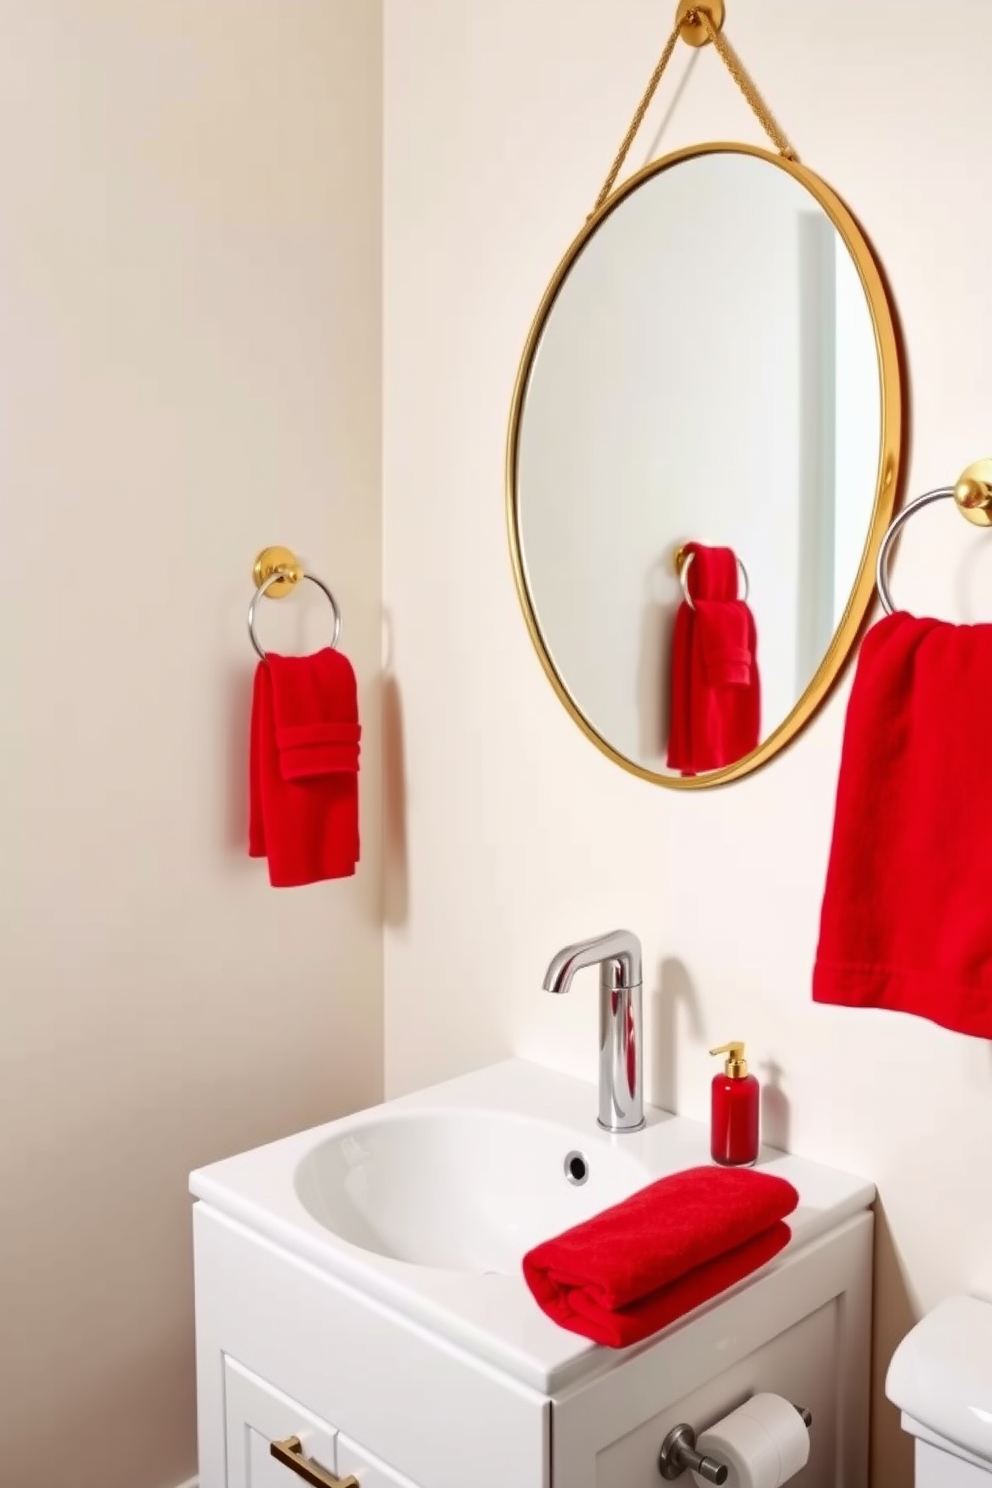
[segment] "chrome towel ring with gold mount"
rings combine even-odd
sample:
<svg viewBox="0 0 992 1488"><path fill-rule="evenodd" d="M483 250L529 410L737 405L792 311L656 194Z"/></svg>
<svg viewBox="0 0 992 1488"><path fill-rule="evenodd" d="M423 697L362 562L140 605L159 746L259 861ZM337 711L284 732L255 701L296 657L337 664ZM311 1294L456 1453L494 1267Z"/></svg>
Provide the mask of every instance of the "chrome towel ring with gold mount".
<svg viewBox="0 0 992 1488"><path fill-rule="evenodd" d="M969 465L954 486L936 488L914 499L891 522L880 545L876 567L876 583L881 605L886 614L893 614L897 607L891 595L888 570L893 542L902 528L916 512L939 500L953 499L958 509L967 520L980 527L992 527L992 459L984 459Z"/></svg>
<svg viewBox="0 0 992 1488"><path fill-rule="evenodd" d="M255 629L255 613L258 602L262 597L281 598L291 592L303 579L313 583L320 589L330 603L334 618L333 636L329 644L331 649L337 648L342 626L340 609L330 588L315 574L305 571L298 557L288 548L275 546L263 549L258 555L253 566L253 577L256 589L248 608L247 621L250 640L260 660L266 661L266 654L257 637Z"/></svg>

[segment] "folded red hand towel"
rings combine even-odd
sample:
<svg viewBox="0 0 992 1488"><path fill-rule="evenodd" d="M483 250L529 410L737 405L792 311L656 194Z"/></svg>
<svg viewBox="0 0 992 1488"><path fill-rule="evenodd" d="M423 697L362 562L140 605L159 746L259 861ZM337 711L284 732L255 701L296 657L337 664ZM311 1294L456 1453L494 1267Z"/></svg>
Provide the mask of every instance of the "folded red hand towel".
<svg viewBox="0 0 992 1488"><path fill-rule="evenodd" d="M734 550L688 543L685 552L694 556L686 579L693 605L682 602L677 612L672 646L670 727L667 756L668 766L688 777L734 763L757 747L760 737L760 686L755 620L747 603L737 599L738 567Z"/></svg>
<svg viewBox="0 0 992 1488"><path fill-rule="evenodd" d="M753 616L748 605L739 599L718 601L696 599L695 628L704 679L709 688L736 687L749 687L753 677L755 641Z"/></svg>
<svg viewBox="0 0 992 1488"><path fill-rule="evenodd" d="M992 625L958 626L897 612L874 625L863 642L848 708L813 988L814 1001L912 1013L959 1032L992 1040L992 911L984 895L992 876L992 776L982 768L986 744L992 748Z"/></svg>
<svg viewBox="0 0 992 1488"><path fill-rule="evenodd" d="M659 1180L622 1202L529 1252L523 1259L524 1278L542 1309L561 1326L606 1346L621 1349L644 1339L764 1265L788 1243L791 1230L780 1221L798 1205L798 1192L783 1178L751 1170L699 1167Z"/></svg>
<svg viewBox="0 0 992 1488"><path fill-rule="evenodd" d="M354 874L359 856L358 783L360 727L358 722L357 685L352 665L340 651L327 648L311 656L283 657L270 652L255 672L251 733L249 850L252 857L267 857L271 884L277 887L291 887Z"/></svg>

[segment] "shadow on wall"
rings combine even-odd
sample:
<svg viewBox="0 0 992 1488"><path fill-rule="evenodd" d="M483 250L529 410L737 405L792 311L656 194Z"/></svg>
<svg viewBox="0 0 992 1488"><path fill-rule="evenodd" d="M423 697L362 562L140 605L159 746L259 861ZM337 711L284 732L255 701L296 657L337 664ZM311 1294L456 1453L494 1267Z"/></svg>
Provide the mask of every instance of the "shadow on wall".
<svg viewBox="0 0 992 1488"><path fill-rule="evenodd" d="M662 141L671 123L701 55L702 49L695 49L692 53L687 63L683 74L669 101L666 109L649 143L642 162L644 166L653 162L660 152Z"/></svg>
<svg viewBox="0 0 992 1488"><path fill-rule="evenodd" d="M646 1094L650 1103L672 1112L677 1112L677 1057L676 1038L679 1006L683 1006L693 1038L701 1041L704 1033L699 998L685 965L677 958L666 958L660 963L656 988L653 994L653 1016L654 1046L652 1090Z"/></svg>
<svg viewBox="0 0 992 1488"><path fill-rule="evenodd" d="M386 642L381 701L383 769L383 914L386 925L396 927L406 925L409 915L409 872L407 826L407 801L404 730L401 693L392 666L393 643L391 618L386 614L384 620Z"/></svg>
<svg viewBox="0 0 992 1488"><path fill-rule="evenodd" d="M883 1206L877 1201L875 1207L872 1372L872 1431L870 1461L870 1482L876 1488L913 1482L914 1440L901 1428L899 1411L885 1397L885 1378L889 1363L897 1346L919 1318L910 1294L902 1265Z"/></svg>
<svg viewBox="0 0 992 1488"><path fill-rule="evenodd" d="M790 1151L791 1119L791 1104L782 1085L784 1070L773 1058L761 1062L762 1077L761 1088L761 1140L784 1151Z"/></svg>
<svg viewBox="0 0 992 1488"><path fill-rule="evenodd" d="M254 676L254 669L247 666L231 673L228 679L226 754L222 777L226 783L227 793L224 831L226 848L234 855L247 858L249 802L249 747Z"/></svg>

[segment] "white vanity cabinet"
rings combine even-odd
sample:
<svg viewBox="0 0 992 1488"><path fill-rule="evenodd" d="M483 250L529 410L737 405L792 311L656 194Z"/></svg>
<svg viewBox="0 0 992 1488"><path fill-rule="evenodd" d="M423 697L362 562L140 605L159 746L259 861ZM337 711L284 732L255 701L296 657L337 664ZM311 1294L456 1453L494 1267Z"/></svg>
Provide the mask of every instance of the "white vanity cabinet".
<svg viewBox="0 0 992 1488"><path fill-rule="evenodd" d="M626 1163L693 1165L705 1147L706 1133L691 1123L655 1112L639 1137L610 1140L597 1135L588 1086L513 1062L489 1071L229 1160L193 1174L200 1488L286 1488L354 1479L364 1488L659 1488L658 1451L671 1428L685 1420L699 1432L761 1390L778 1393L813 1412L810 1462L794 1482L801 1488L866 1488L872 1249L871 1184L781 1154L765 1153L763 1163L790 1176L801 1193L790 1246L760 1272L636 1349L602 1350L550 1323L526 1292L516 1264L446 1267L395 1258L413 1229L391 1228L392 1257L331 1237L299 1194L308 1154L344 1133L349 1163L344 1179L368 1215L374 1215L377 1174L367 1166L364 1132L373 1120L415 1122L418 1098L434 1123L446 1099L456 1120L460 1100L508 1104L506 1125L524 1113L528 1152L557 1151L559 1125L537 1128L545 1099L560 1124L562 1154L580 1143L590 1166L588 1190L571 1190L562 1176L566 1204L602 1205L594 1182L611 1171L636 1184L641 1170ZM530 1201L523 1171L517 1208L491 1202L501 1180L495 1163L483 1164L486 1224L472 1244L495 1244L493 1225L506 1220L518 1244ZM454 1204L444 1214L466 1236L478 1217ZM420 1215L417 1243L434 1243ZM421 1182L425 1207L431 1200L427 1168ZM296 1445L273 1457L271 1443ZM437 1164L455 1161L440 1150Z"/></svg>
<svg viewBox="0 0 992 1488"><path fill-rule="evenodd" d="M810 1465L794 1481L801 1488L863 1488L867 1481L868 1358L872 1221L867 1212L687 1325L703 1334L687 1348L683 1328L629 1354L598 1356L594 1371L546 1397L452 1350L198 1204L195 1214L200 1422L200 1488L290 1488L303 1480L271 1456L270 1443L298 1437L305 1456L326 1471L329 1482L352 1475L367 1488L660 1488L656 1456L669 1429L685 1420L700 1430L760 1390L782 1393L813 1412Z"/></svg>

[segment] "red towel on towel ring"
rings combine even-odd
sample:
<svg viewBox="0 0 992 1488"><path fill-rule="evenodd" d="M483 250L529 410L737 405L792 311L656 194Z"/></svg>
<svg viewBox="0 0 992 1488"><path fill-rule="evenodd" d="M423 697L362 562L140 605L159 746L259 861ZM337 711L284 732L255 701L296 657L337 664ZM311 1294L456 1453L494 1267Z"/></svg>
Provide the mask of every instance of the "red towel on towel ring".
<svg viewBox="0 0 992 1488"><path fill-rule="evenodd" d="M359 857L358 775L360 734L355 673L348 659L337 649L326 648L311 656L285 657L269 652L255 672L251 733L249 855L267 858L271 885L288 888L354 874Z"/></svg>
<svg viewBox="0 0 992 1488"><path fill-rule="evenodd" d="M670 722L667 765L688 777L734 764L757 747L760 736L760 681L757 663L757 638L753 614L746 603L738 599L738 566L734 550L688 543L684 553L694 555L686 579L694 608L683 600L677 612L672 646Z"/></svg>
<svg viewBox="0 0 992 1488"><path fill-rule="evenodd" d="M863 641L848 708L813 987L814 1001L916 1014L952 1030L982 1038L992 1039L992 915L987 892L992 878L992 773L985 773L985 753L992 748L992 624L959 626L897 612L875 624Z"/></svg>
<svg viewBox="0 0 992 1488"><path fill-rule="evenodd" d="M523 1259L524 1279L544 1312L563 1327L608 1347L623 1348L643 1340L763 1266L788 1244L791 1231L781 1220L795 1209L799 1197L793 1186L778 1176L746 1169L698 1167L661 1179L604 1212L530 1251Z"/></svg>

